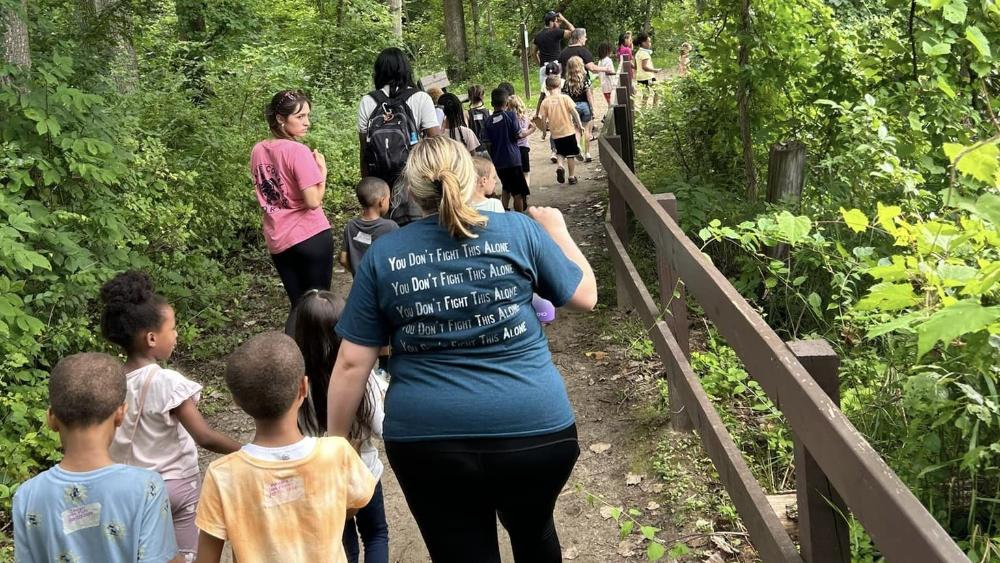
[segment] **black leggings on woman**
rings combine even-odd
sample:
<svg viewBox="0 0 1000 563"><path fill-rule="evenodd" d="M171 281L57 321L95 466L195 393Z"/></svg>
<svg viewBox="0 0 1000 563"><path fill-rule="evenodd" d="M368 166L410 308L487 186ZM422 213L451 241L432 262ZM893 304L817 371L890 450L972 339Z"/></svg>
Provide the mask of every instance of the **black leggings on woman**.
<svg viewBox="0 0 1000 563"><path fill-rule="evenodd" d="M547 435L517 438L485 438L407 442L386 441L387 456L434 563L500 563L496 525L497 516L509 534L516 563L557 563L561 561L561 550L553 518L556 500L567 480L580 453L575 424L564 430Z"/></svg>
<svg viewBox="0 0 1000 563"><path fill-rule="evenodd" d="M271 255L290 302L290 312L286 324L286 333L292 335L292 312L301 296L310 289L329 290L332 282L333 259L333 241L331 229L327 229L295 245L280 253Z"/></svg>

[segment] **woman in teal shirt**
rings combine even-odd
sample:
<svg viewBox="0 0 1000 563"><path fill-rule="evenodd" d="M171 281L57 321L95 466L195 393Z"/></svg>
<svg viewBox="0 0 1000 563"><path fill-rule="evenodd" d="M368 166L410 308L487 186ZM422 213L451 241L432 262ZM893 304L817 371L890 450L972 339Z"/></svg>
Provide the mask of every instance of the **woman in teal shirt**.
<svg viewBox="0 0 1000 563"><path fill-rule="evenodd" d="M590 266L570 236L558 209L532 207L530 214L477 212L466 204L475 188L476 175L467 149L444 137L422 140L411 152L405 174L411 195L427 216L377 240L362 259L337 332L344 338L329 390L329 433L346 436L380 346L392 344L384 433L388 457L434 562L500 561L495 524L497 515L509 532L516 559L560 562L561 552L552 517L554 504L579 455L574 418L562 379L552 360L547 340L530 304L534 293L570 309L591 310L596 303L596 283Z"/></svg>

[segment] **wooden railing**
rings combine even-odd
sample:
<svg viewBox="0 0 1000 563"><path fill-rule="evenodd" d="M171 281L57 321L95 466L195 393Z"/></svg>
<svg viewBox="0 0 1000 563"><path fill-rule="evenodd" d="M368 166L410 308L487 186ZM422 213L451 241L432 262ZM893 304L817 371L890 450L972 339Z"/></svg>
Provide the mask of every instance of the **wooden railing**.
<svg viewBox="0 0 1000 563"><path fill-rule="evenodd" d="M856 516L887 561L904 563L968 561L962 551L839 409L838 358L826 340L784 342L679 228L677 203L672 194L652 195L634 175L633 95L625 68L599 142L600 158L609 181L609 220L606 226L609 252L615 266L618 306L636 310L665 366L674 430L696 430L746 527L751 541L764 562L839 563L850 561L847 514ZM685 292L689 292L744 364L749 375L756 380L785 417L793 434L799 526L799 548L793 543L689 363L687 304ZM627 252L631 229L637 222L656 246L659 305L647 289Z"/></svg>

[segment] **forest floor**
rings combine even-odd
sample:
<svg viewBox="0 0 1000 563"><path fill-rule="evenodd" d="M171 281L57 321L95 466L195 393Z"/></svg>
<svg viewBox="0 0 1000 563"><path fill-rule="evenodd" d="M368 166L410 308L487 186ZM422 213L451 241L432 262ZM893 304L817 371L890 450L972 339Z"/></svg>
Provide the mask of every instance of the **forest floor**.
<svg viewBox="0 0 1000 563"><path fill-rule="evenodd" d="M740 531L719 537L714 534L716 516L702 514L716 504L720 489L695 437L672 433L667 426L669 419L660 390L662 366L642 343L641 329L629 314L616 311L613 303L603 302L594 313L583 314L560 311L557 320L546 329L554 361L562 373L576 415L581 451L580 458L557 504L555 517L565 560L592 563L644 560L648 543L639 533L640 525L658 528L656 536L668 550L683 540L675 555L691 550L684 560L730 561L726 547L740 544ZM281 330L288 306L279 281L262 252L246 296L229 310L230 324L218 333L203 335L199 351L179 355L177 362L184 373L205 385L202 407L214 427L245 442L252 438L253 422L232 403L222 380L225 355L250 335L266 330ZM537 134L531 138L532 192L529 204L561 208L572 235L595 268L603 296L614 296L614 279L604 240L604 223L607 207L607 182L598 160L596 141L592 145L593 163L577 165L578 185L556 184L555 167L549 160L548 143ZM392 562L421 562L430 561L420 535L391 469L387 462L383 481ZM333 280L333 291L346 298L352 277L338 267ZM635 520L633 532L622 540L613 507L626 508L619 521ZM501 541L504 562L513 561L507 541ZM602 117L607 106L597 92L597 114ZM202 450L203 467L218 456ZM340 228L347 217L336 218L334 229ZM728 545L719 547L719 538L728 538Z"/></svg>

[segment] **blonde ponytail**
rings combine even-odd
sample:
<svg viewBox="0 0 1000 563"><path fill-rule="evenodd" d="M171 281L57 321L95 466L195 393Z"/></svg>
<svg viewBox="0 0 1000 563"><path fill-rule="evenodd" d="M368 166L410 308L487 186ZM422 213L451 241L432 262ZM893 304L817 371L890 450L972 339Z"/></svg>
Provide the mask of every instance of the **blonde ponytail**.
<svg viewBox="0 0 1000 563"><path fill-rule="evenodd" d="M488 220L467 204L474 193L477 177L470 154L463 144L443 136L423 139L411 150L404 173L412 197L424 212L438 211L440 224L455 238L475 238L474 229L484 227Z"/></svg>

